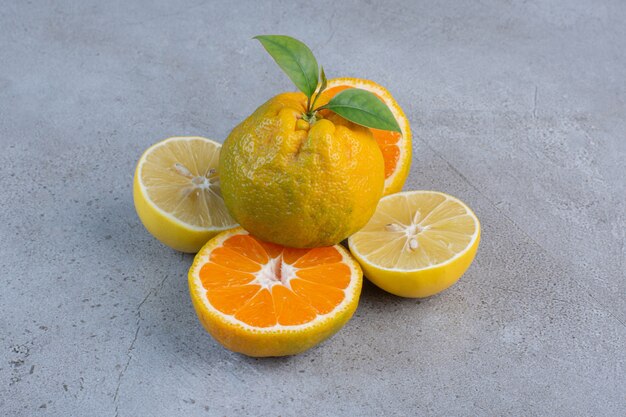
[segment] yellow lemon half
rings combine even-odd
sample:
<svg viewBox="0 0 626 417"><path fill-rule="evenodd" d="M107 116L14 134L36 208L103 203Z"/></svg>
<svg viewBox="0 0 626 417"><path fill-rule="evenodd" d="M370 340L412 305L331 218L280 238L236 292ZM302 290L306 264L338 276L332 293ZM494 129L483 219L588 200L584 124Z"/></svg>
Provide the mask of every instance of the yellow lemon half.
<svg viewBox="0 0 626 417"><path fill-rule="evenodd" d="M195 253L211 238L221 231L237 226L228 213L222 197L217 169L221 144L203 137L172 137L156 144L146 150L137 163L134 179L133 193L136 210L140 219L148 231L161 242L174 249L184 252Z"/></svg>
<svg viewBox="0 0 626 417"><path fill-rule="evenodd" d="M396 295L404 297L428 297L444 290L456 282L468 268L474 259L480 240L480 224L478 219L469 207L456 198L440 192L430 191L411 191L390 195L381 199L375 213L364 228L349 238L349 246L352 253L361 265L367 278L382 289Z"/></svg>

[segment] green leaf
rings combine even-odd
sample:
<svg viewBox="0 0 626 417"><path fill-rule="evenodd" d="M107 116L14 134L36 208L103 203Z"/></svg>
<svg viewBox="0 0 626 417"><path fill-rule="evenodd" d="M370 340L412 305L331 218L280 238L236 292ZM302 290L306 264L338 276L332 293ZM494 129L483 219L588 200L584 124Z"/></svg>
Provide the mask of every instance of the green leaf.
<svg viewBox="0 0 626 417"><path fill-rule="evenodd" d="M318 95L319 94L320 94L326 89L327 85L327 79L322 65L320 72L321 84Z"/></svg>
<svg viewBox="0 0 626 417"><path fill-rule="evenodd" d="M316 90L318 83L318 64L311 50L303 43L291 37L282 35L261 35L253 38L260 41L263 46L281 68L295 84L297 88L310 98Z"/></svg>
<svg viewBox="0 0 626 417"><path fill-rule="evenodd" d="M371 128L400 132L402 132L393 114L386 104L374 94L365 90L355 88L351 88L343 91L332 98L327 105L320 107L332 111L352 122L358 124Z"/></svg>
<svg viewBox="0 0 626 417"><path fill-rule="evenodd" d="M314 98L312 103L308 109L307 107L307 112L308 112L313 108L314 108L315 104L324 90L326 89L327 85L327 80L323 67L321 67L321 74L320 72L321 83L320 87L317 91L317 93Z"/></svg>

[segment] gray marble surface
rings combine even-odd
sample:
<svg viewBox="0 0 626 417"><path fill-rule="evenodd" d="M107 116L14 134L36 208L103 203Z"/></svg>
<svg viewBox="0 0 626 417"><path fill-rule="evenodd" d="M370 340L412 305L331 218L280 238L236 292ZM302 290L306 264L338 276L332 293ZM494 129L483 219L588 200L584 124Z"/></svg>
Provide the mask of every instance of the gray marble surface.
<svg viewBox="0 0 626 417"><path fill-rule="evenodd" d="M2 1L0 25L0 414L7 416L378 416L382 415L485 416L626 416L626 167L626 4L621 1L483 1L297 2L137 1L23 1ZM473 207L483 224L483 239L475 262L458 284L442 294L422 301L395 298L366 283L357 313L339 334L303 355L281 359L252 359L224 350L199 326L189 298L185 275L193 257L174 252L155 241L141 225L132 206L131 185L134 166L143 149L158 140L175 135L202 135L222 141L233 126L271 96L293 87L252 36L268 33L290 34L308 43L330 76L368 77L387 86L404 108L414 128L413 163L405 189L437 189L457 196Z"/></svg>

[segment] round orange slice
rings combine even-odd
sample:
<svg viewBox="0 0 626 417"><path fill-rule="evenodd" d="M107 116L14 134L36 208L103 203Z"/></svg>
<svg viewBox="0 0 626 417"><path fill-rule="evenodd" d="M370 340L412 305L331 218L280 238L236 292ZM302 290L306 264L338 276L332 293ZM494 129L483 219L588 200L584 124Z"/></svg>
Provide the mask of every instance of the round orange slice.
<svg viewBox="0 0 626 417"><path fill-rule="evenodd" d="M385 174L385 183L383 195L387 195L401 191L410 169L412 150L412 136L409 122L401 108L388 90L373 81L355 78L336 78L328 81L327 89L321 94L329 99L344 90L350 88L357 88L366 90L375 94L387 105L394 115L401 129L402 133L374 129L370 129L380 148L384 158Z"/></svg>
<svg viewBox="0 0 626 417"><path fill-rule="evenodd" d="M309 249L294 249L262 241L252 236L242 228L238 227L221 233L207 243L197 254L188 275L191 298L199 319L205 328L217 341L230 350L256 357L293 355L309 349L337 332L352 316L358 304L362 283L362 270L346 249L339 245Z"/></svg>

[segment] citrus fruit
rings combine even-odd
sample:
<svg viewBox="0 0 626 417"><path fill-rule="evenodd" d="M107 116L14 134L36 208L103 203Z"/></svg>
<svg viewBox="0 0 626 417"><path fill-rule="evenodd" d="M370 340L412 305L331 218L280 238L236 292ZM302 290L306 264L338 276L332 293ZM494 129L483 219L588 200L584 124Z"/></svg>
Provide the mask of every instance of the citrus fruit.
<svg viewBox="0 0 626 417"><path fill-rule="evenodd" d="M351 122L332 112L323 118L308 122L303 119L308 98L300 92L279 94L261 106L230 133L221 150L219 170L224 200L233 218L250 233L266 241L293 247L316 247L336 244L364 226L374 212L382 193L384 182L384 161L380 150L369 129Z"/></svg>
<svg viewBox="0 0 626 417"><path fill-rule="evenodd" d="M369 91L373 93L384 102L391 111L401 129L401 133L385 130L371 129L372 133L380 148L384 157L385 183L383 195L389 194L401 191L410 169L412 150L412 136L409 122L401 108L391 94L382 86L370 80L355 78L336 78L328 81L327 89L321 94L328 100L340 92L350 88L357 88Z"/></svg>
<svg viewBox="0 0 626 417"><path fill-rule="evenodd" d="M334 334L350 319L357 306L362 283L362 273L358 264L341 245L309 249L295 249L261 241L239 227L222 233L211 240L198 252L188 275L191 298L199 319L205 328L217 341L230 350L252 356L280 356L297 354L308 349Z"/></svg>
<svg viewBox="0 0 626 417"><path fill-rule="evenodd" d="M221 145L209 139L198 137L172 137L156 144L146 150L137 163L134 179L133 193L135 206L139 217L147 230L161 242L179 251L195 253L212 237L221 231L234 227L236 224L228 213L221 195L219 180L216 170Z"/></svg>
<svg viewBox="0 0 626 417"><path fill-rule="evenodd" d="M456 282L469 267L475 256L480 241L480 223L471 209L458 199L443 193L432 191L411 191L390 195L382 198L375 213L364 228L349 238L349 246L352 253L361 265L367 278L381 288L393 294L405 297L425 297L433 295L447 288Z"/></svg>

